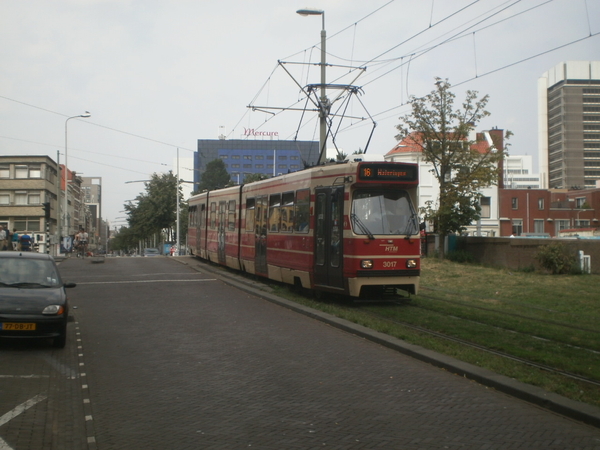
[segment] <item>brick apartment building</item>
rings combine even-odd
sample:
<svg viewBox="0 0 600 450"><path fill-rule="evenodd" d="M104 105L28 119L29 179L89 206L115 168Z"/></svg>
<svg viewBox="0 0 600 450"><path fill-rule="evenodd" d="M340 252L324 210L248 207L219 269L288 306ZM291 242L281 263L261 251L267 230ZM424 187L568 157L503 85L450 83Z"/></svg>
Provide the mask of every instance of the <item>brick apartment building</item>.
<svg viewBox="0 0 600 450"><path fill-rule="evenodd" d="M562 230L577 229L587 229L600 227L600 189L564 190L529 189L499 189L499 196L500 236L519 236L524 233L547 234L553 237L559 237Z"/></svg>

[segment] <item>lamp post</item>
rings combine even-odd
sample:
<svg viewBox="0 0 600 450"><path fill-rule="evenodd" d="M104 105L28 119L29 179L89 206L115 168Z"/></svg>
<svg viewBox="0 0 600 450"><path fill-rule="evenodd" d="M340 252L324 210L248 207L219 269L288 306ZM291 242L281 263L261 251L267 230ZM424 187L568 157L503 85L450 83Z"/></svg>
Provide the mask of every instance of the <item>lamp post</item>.
<svg viewBox="0 0 600 450"><path fill-rule="evenodd" d="M319 112L320 118L320 141L319 139L320 152L318 164L322 164L326 158L327 126L327 118L329 114L329 104L326 93L326 41L325 18L325 13L323 10L301 9L296 11L301 16L318 15L322 15L321 46L321 61L320 65L321 71L320 104Z"/></svg>
<svg viewBox="0 0 600 450"><path fill-rule="evenodd" d="M67 164L68 150L67 139L68 135L67 130L68 121L74 118L87 118L92 117L88 110L84 114L68 117L65 122L65 148L64 157L65 155L64 168L65 168L64 173L65 186L64 193L64 229L67 236L69 231L68 224L67 214L68 210L68 168ZM60 251L60 243L61 237L59 231L59 246L58 250Z"/></svg>

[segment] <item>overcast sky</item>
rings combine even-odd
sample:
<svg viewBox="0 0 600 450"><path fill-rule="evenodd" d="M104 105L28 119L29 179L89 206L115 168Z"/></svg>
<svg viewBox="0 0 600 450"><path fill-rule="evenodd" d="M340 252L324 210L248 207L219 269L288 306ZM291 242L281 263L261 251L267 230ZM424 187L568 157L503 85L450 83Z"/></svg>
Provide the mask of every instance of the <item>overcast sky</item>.
<svg viewBox="0 0 600 450"><path fill-rule="evenodd" d="M190 159L199 139L216 139L221 132L231 139L243 138L245 128L278 133L280 139L319 140L314 111L302 116L294 111L253 112L247 106L303 108L305 104L299 86L319 83L321 16L301 17L295 11L305 7L324 10L327 35L327 82L362 87L360 96L351 100L346 111L350 116L372 118L377 124L367 152L382 156L394 147L398 118L408 113L408 97L425 95L434 88L435 77L448 78L459 106L468 89L491 96L487 108L492 115L479 124L479 129L499 128L513 131L509 153L534 155L537 170L537 80L545 71L566 60L600 60L600 0L394 0L312 0L312 4L293 0L163 0L0 0L0 154L58 155L64 163L65 118L91 111L91 118L68 121L68 166L72 171L103 178L103 217L118 224L124 202L143 190L143 184L124 182L147 179L152 173L173 170L178 147L182 179L193 180ZM365 148L372 128L371 120L350 119L339 125L336 144L346 153ZM329 97L334 100L342 91L329 91ZM359 78L354 66L367 68ZM340 98L334 105L333 110L344 104Z"/></svg>

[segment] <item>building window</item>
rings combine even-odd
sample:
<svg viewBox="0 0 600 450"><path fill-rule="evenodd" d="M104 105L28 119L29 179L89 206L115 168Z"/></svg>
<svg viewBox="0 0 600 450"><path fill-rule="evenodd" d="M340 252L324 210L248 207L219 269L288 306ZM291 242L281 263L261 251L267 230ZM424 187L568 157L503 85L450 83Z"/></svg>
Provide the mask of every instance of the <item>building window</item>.
<svg viewBox="0 0 600 450"><path fill-rule="evenodd" d="M491 216L491 198L489 197L481 197L480 201L481 213L481 218L490 218Z"/></svg>
<svg viewBox="0 0 600 450"><path fill-rule="evenodd" d="M10 170L9 166L3 165L1 166L0 167L0 178L9 178L10 174Z"/></svg>
<svg viewBox="0 0 600 450"><path fill-rule="evenodd" d="M542 219L534 219L534 232L537 234L546 232L544 230L544 220Z"/></svg>
<svg viewBox="0 0 600 450"><path fill-rule="evenodd" d="M255 167L257 169L262 169L264 168L264 164L256 164Z"/></svg>
<svg viewBox="0 0 600 450"><path fill-rule="evenodd" d="M264 156L262 155L255 155L255 160L264 160Z"/></svg>
<svg viewBox="0 0 600 450"><path fill-rule="evenodd" d="M29 219L19 219L14 221L14 228L19 232L26 231L33 232L40 231L40 220L36 218L37 219Z"/></svg>
<svg viewBox="0 0 600 450"><path fill-rule="evenodd" d="M248 160L252 160L252 155L245 155L244 154L243 159Z"/></svg>
<svg viewBox="0 0 600 450"><path fill-rule="evenodd" d="M516 236L520 236L522 233L523 225L523 221L520 219L513 219L512 222L512 235Z"/></svg>
<svg viewBox="0 0 600 450"><path fill-rule="evenodd" d="M15 178L18 179L24 179L28 178L28 167L23 165L16 165L15 168Z"/></svg>
<svg viewBox="0 0 600 450"><path fill-rule="evenodd" d="M512 207L512 209L518 209L518 198L514 197L513 197L511 201Z"/></svg>
<svg viewBox="0 0 600 450"><path fill-rule="evenodd" d="M576 207L578 209L582 209L586 203L586 197L580 197L575 199Z"/></svg>
<svg viewBox="0 0 600 450"><path fill-rule="evenodd" d="M29 167L29 178L41 178L41 167L39 166L32 166L34 167Z"/></svg>
<svg viewBox="0 0 600 450"><path fill-rule="evenodd" d="M234 159L239 160L240 159L240 155L233 155L232 154L231 159Z"/></svg>
<svg viewBox="0 0 600 450"><path fill-rule="evenodd" d="M28 204L31 205L37 205L41 204L40 195L39 193L31 193L33 194L28 194Z"/></svg>
<svg viewBox="0 0 600 450"><path fill-rule="evenodd" d="M22 192L19 191L15 192L15 204L18 205L26 205L28 197L26 192Z"/></svg>
<svg viewBox="0 0 600 450"><path fill-rule="evenodd" d="M561 230L564 230L570 228L570 221L568 220L555 220L555 232L556 236L559 236Z"/></svg>
<svg viewBox="0 0 600 450"><path fill-rule="evenodd" d="M10 195L8 194L0 194L0 205L9 205L10 203Z"/></svg>
<svg viewBox="0 0 600 450"><path fill-rule="evenodd" d="M580 220L576 220L575 223L575 227L578 228L589 228L590 226L590 220L586 220L582 219Z"/></svg>
<svg viewBox="0 0 600 450"><path fill-rule="evenodd" d="M538 201L538 209L540 210L544 210L544 198L539 198Z"/></svg>

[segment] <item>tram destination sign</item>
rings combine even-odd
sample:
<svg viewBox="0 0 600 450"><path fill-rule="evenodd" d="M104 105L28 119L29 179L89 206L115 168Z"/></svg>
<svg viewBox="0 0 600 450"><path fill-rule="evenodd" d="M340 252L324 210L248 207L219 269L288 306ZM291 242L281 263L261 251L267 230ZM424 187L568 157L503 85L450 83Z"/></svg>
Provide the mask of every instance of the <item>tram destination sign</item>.
<svg viewBox="0 0 600 450"><path fill-rule="evenodd" d="M358 176L359 180L380 181L391 181L414 182L418 181L417 165L407 164L381 163L364 163L359 165L359 171Z"/></svg>

